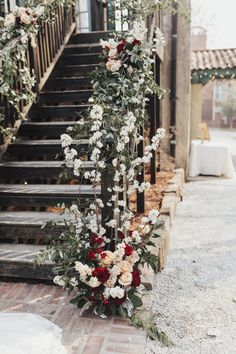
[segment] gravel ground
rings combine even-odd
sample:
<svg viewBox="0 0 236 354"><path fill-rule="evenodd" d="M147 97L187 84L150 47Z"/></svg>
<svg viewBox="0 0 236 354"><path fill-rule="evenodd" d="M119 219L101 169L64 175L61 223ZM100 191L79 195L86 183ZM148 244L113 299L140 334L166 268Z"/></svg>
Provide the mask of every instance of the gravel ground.
<svg viewBox="0 0 236 354"><path fill-rule="evenodd" d="M148 341L146 354L236 354L236 180L230 180L217 178L203 177L186 184L184 194L184 202L179 204L171 234L171 246L166 269L156 276L155 283L153 312L156 317L157 326L166 333L175 345L171 348L162 347L159 343Z"/></svg>

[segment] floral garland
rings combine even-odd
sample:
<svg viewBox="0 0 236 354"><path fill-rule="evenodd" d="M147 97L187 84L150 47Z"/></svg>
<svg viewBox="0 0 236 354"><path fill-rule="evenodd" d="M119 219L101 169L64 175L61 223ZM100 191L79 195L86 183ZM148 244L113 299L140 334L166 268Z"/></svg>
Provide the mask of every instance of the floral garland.
<svg viewBox="0 0 236 354"><path fill-rule="evenodd" d="M140 184L137 178L145 163L149 163L152 156L152 151L156 149L160 141L164 137L165 133L163 129L159 129L148 147L146 145L143 157L138 157L138 144L143 138L141 129L147 118L147 95L156 93L161 97L164 93L153 79L151 54L154 49L154 41L150 44L147 40L147 31L145 23L134 23L132 31L122 35L114 35L107 41L101 41L102 47L102 61L95 73L93 80L94 94L90 101L92 107L89 111L89 117L85 120L81 119L75 129L69 128L70 134L62 134L61 140L65 158L65 167L71 168L73 175L92 184L94 191L94 202L89 204L83 212L79 205L74 204L65 211L64 220L66 229L47 251L41 254L38 260L39 265L48 257L54 261L56 276L53 281L59 285L75 291L76 295L73 301L81 309L81 313L89 308L97 315L104 317L109 314L126 316L131 317L136 309L142 305L141 267L146 264L154 269L158 258L147 248L154 245L152 238L158 237L158 230L161 224L158 218L159 212L155 210L150 211L148 215L142 218L139 228L133 229L131 223L134 217L129 209L128 202L129 195L135 191L142 192L150 187L150 183L146 181ZM94 169L90 171L84 171L84 159L82 151L71 147L74 138L78 137L84 128L88 130L90 146L89 150L90 160L94 165ZM110 176L110 184L107 189L110 194L109 200L105 202L111 211L107 219L101 223L100 214L105 206L103 201L98 196L97 189L101 182L103 175Z"/></svg>
<svg viewBox="0 0 236 354"><path fill-rule="evenodd" d="M189 14L181 0L115 0L113 5L115 12L118 17L119 21L126 22L141 20L146 20L148 17L153 15L156 11L161 10L170 10L174 13L178 12L187 18L189 18ZM122 16L119 15L122 13Z"/></svg>
<svg viewBox="0 0 236 354"><path fill-rule="evenodd" d="M32 47L36 47L36 43L35 39L40 26L40 21L53 21L55 14L55 9L60 5L71 5L73 0L53 0L49 1L39 0L29 0L26 7L18 7L12 12L7 14L5 18L0 18L0 58L1 62L0 71L0 95L5 98L10 105L17 114L20 120L25 118L19 107L19 103L23 101L25 106L32 104L35 99L35 95L32 90L35 83L35 77L27 65L26 50L30 41ZM4 123L0 127L0 132L6 136L14 133L14 127L4 127ZM1 111L2 120L4 122L4 112ZM17 43L11 43L12 39L17 39ZM17 87L21 87L20 91Z"/></svg>

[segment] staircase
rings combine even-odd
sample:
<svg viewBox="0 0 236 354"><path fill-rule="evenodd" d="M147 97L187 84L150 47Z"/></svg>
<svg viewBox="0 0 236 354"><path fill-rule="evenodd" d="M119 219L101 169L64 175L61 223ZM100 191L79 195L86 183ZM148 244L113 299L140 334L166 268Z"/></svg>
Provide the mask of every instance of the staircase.
<svg viewBox="0 0 236 354"><path fill-rule="evenodd" d="M69 205L78 199L82 202L87 201L93 197L93 192L90 185L71 185L66 181L60 180L59 176L61 171L62 161L54 157L61 152L60 135L64 133L69 126L73 126L89 106L88 100L92 93L92 89L88 75L95 69L99 61L100 46L98 41L106 36L106 32L92 32L82 34L72 35L64 49L50 76L39 95L37 103L32 106L28 114L28 121L22 124L18 132L17 139L8 148L4 156L4 162L0 162L0 277L11 277L33 279L51 279L52 275L50 266L46 265L34 269L34 259L38 252L46 247L48 234L55 235L61 229L40 228L43 224L49 221L60 221L60 213L49 212L59 203ZM88 140L86 136L80 140L74 141L73 145L78 145L86 151ZM86 169L92 169L91 163L87 162Z"/></svg>

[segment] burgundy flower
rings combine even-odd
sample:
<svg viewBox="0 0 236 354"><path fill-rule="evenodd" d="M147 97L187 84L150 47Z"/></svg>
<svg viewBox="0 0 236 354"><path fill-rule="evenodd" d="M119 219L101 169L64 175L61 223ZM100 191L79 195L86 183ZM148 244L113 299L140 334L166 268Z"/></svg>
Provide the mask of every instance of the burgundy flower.
<svg viewBox="0 0 236 354"><path fill-rule="evenodd" d="M92 236L90 242L90 243L92 246L97 245L101 245L103 243L103 239L98 235L96 234L92 234Z"/></svg>
<svg viewBox="0 0 236 354"><path fill-rule="evenodd" d="M95 251L95 253L100 254L103 252L103 248L99 247L101 248L97 248Z"/></svg>
<svg viewBox="0 0 236 354"><path fill-rule="evenodd" d="M136 39L134 39L132 43L133 46L140 45L141 45L141 41Z"/></svg>
<svg viewBox="0 0 236 354"><path fill-rule="evenodd" d="M129 230L129 235L131 238L133 234L133 230Z"/></svg>
<svg viewBox="0 0 236 354"><path fill-rule="evenodd" d="M89 250L87 253L87 258L91 261L95 259L96 257L96 255L94 251L93 250Z"/></svg>
<svg viewBox="0 0 236 354"><path fill-rule="evenodd" d="M124 232L120 231L118 231L118 238L122 240L126 237L125 236Z"/></svg>
<svg viewBox="0 0 236 354"><path fill-rule="evenodd" d="M101 258L104 259L105 259L107 255L105 254L107 253L101 253Z"/></svg>
<svg viewBox="0 0 236 354"><path fill-rule="evenodd" d="M104 283L109 279L110 275L110 274L107 268L103 267L98 267L97 269L96 267L92 273L93 276L98 278L97 279L101 282Z"/></svg>
<svg viewBox="0 0 236 354"><path fill-rule="evenodd" d="M104 303L102 304L106 306L110 305L110 303L109 299L103 298L102 303Z"/></svg>
<svg viewBox="0 0 236 354"><path fill-rule="evenodd" d="M125 255L127 256L131 256L133 252L133 249L130 245L126 244L125 247Z"/></svg>
<svg viewBox="0 0 236 354"><path fill-rule="evenodd" d="M126 45L126 41L124 40L123 40L117 45L117 49L118 53L122 53L120 52L124 51L124 49Z"/></svg>
<svg viewBox="0 0 236 354"><path fill-rule="evenodd" d="M140 285L141 281L140 276L140 272L138 270L134 270L132 273L132 281L131 285L132 285L136 287Z"/></svg>

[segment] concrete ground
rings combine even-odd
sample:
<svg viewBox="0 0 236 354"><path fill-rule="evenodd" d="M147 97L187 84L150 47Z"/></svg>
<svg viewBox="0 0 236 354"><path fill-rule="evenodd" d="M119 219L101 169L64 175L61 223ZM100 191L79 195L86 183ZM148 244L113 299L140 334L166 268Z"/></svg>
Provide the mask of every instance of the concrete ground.
<svg viewBox="0 0 236 354"><path fill-rule="evenodd" d="M166 269L156 276L155 283L153 312L157 318L156 322L158 327L164 331L175 344L172 348L164 348L160 344L149 341L145 354L236 354L236 180L208 177L198 177L185 185L184 194L184 203L179 203L171 235L170 252ZM236 132L229 132L212 130L212 139L226 142L230 147L235 163L236 161Z"/></svg>

